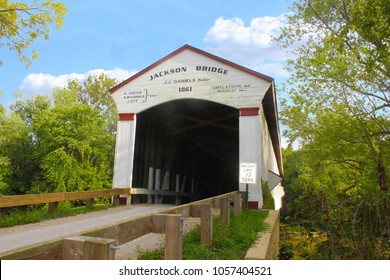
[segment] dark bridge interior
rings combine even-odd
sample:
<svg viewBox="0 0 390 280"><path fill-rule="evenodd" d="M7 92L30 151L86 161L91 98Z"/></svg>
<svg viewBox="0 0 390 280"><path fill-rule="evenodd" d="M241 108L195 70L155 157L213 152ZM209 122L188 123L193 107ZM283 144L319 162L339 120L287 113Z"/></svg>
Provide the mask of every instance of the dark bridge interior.
<svg viewBox="0 0 390 280"><path fill-rule="evenodd" d="M239 113L238 109L207 101L191 99L183 99L162 104L137 114L136 136L134 157L133 180L133 187L191 193L191 197L183 198L178 203L184 203L194 200L224 193L238 189L239 139ZM175 198L167 196L149 196L149 202L162 203L175 203ZM138 202L147 202L147 197L137 196Z"/></svg>

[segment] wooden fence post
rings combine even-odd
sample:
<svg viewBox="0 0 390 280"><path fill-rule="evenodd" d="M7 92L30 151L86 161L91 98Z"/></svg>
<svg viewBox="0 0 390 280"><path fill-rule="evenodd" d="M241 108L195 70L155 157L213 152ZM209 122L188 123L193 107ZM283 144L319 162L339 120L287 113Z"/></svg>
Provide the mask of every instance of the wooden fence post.
<svg viewBox="0 0 390 280"><path fill-rule="evenodd" d="M243 209L248 209L248 197L249 193L248 188L249 190L248 184L246 184L246 190L247 191L243 192Z"/></svg>
<svg viewBox="0 0 390 280"><path fill-rule="evenodd" d="M48 211L51 213L53 213L57 211L58 210L58 206L59 202L50 202L49 204Z"/></svg>
<svg viewBox="0 0 390 280"><path fill-rule="evenodd" d="M235 194L233 195L234 211L234 216L236 216L240 215L241 211L241 194Z"/></svg>
<svg viewBox="0 0 390 280"><path fill-rule="evenodd" d="M153 215L152 224L152 232L157 233L161 233L165 234L165 254L164 258L167 260L182 260L182 250L183 228L183 223L182 214L157 214Z"/></svg>
<svg viewBox="0 0 390 280"><path fill-rule="evenodd" d="M227 225L229 225L230 221L229 201L228 199L229 198L223 197L225 198L221 198L220 205L221 214L222 224Z"/></svg>
<svg viewBox="0 0 390 280"><path fill-rule="evenodd" d="M86 201L86 207L88 208L92 208L94 204L94 198L87 198Z"/></svg>
<svg viewBox="0 0 390 280"><path fill-rule="evenodd" d="M209 204L202 204L201 206L200 204L200 209L201 229L201 243L206 244L210 246L212 245L213 235L213 221L211 213L211 205Z"/></svg>
<svg viewBox="0 0 390 280"><path fill-rule="evenodd" d="M119 199L120 201L119 197L121 196L117 195L119 196L113 196L112 198L112 202L113 206L119 206Z"/></svg>
<svg viewBox="0 0 390 280"><path fill-rule="evenodd" d="M165 260L182 260L182 242L183 236L182 232L183 226L182 215L172 214L174 215L166 215L165 220Z"/></svg>
<svg viewBox="0 0 390 280"><path fill-rule="evenodd" d="M219 198L213 198L212 200L212 204L214 208L220 208L221 198L217 197Z"/></svg>
<svg viewBox="0 0 390 280"><path fill-rule="evenodd" d="M131 194L127 194L129 195L126 195L126 205L131 205Z"/></svg>
<svg viewBox="0 0 390 280"><path fill-rule="evenodd" d="M112 245L117 241L115 239L111 239L95 237L83 236L77 236L69 238L63 240L63 246L62 259L65 260L115 260L115 250L112 249Z"/></svg>
<svg viewBox="0 0 390 280"><path fill-rule="evenodd" d="M0 208L0 217L2 218L6 217L7 213L7 209L5 208Z"/></svg>

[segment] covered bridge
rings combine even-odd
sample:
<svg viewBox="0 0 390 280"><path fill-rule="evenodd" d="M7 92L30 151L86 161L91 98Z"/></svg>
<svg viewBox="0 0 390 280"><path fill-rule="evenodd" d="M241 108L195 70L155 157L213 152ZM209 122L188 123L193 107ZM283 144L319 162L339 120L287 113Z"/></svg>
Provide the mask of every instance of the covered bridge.
<svg viewBox="0 0 390 280"><path fill-rule="evenodd" d="M113 188L144 188L146 196L137 198L140 202L157 203L183 203L236 190L249 191L248 199L250 208L262 208L262 196L261 181L268 181L270 190L275 199L275 208L279 210L284 192L280 183L283 172L274 79L188 45L187 44L109 90L118 108L119 116L116 144ZM175 198L156 194L156 190L184 194ZM251 164L256 174L242 174L243 164ZM155 195L147 195L148 190Z"/></svg>

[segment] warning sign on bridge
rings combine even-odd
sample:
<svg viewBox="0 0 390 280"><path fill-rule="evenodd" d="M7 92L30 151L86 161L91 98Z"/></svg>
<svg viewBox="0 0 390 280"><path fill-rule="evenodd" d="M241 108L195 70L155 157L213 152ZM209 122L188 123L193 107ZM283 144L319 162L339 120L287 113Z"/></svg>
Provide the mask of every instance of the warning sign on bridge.
<svg viewBox="0 0 390 280"><path fill-rule="evenodd" d="M256 171L257 167L255 163L241 163L240 168L240 183L253 184L257 183L256 182Z"/></svg>

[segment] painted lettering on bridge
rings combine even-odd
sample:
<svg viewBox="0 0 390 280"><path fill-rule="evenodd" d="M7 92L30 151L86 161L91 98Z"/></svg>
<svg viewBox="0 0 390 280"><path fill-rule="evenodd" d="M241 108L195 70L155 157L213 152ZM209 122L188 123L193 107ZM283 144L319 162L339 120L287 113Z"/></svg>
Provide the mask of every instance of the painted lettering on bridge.
<svg viewBox="0 0 390 280"><path fill-rule="evenodd" d="M169 75L179 73L185 72L187 71L187 67L176 67L178 68L173 68L161 71L158 72L151 75L150 76L150 80L148 81L151 81L157 78L158 78Z"/></svg>
<svg viewBox="0 0 390 280"><path fill-rule="evenodd" d="M209 66L196 66L196 71L208 72L212 72L221 74L228 75L229 70L227 69L215 67Z"/></svg>
<svg viewBox="0 0 390 280"><path fill-rule="evenodd" d="M192 69L188 69L187 67L179 67L163 70L155 73L149 76L150 77L149 81L152 81L161 77L162 77L174 74L178 74L186 72L188 72L188 70L192 70L193 73L200 72L207 72L216 73L224 75L228 75L229 74L229 70L224 68L211 66L205 66L199 65Z"/></svg>

